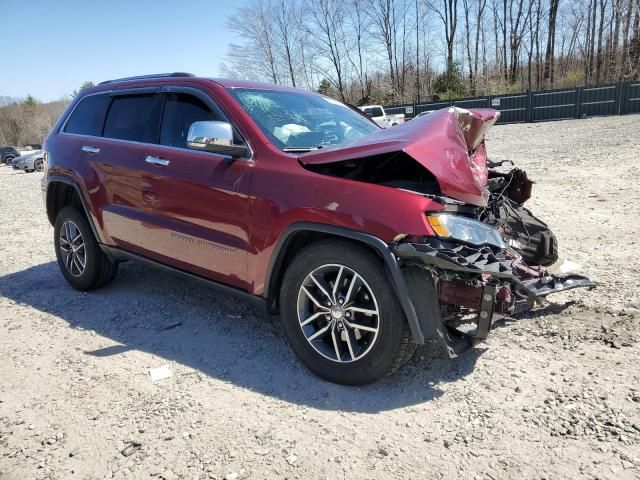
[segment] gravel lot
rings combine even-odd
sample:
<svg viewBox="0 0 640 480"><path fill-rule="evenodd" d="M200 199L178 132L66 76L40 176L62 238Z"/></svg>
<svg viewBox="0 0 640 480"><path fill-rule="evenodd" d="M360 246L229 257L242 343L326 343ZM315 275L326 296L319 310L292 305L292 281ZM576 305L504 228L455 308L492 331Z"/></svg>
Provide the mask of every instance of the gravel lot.
<svg viewBox="0 0 640 480"><path fill-rule="evenodd" d="M640 479L640 277L638 256L640 227L639 116L494 127L487 146L493 159L513 159L537 181L529 207L552 226L560 241L561 257L575 261L601 285L595 291L576 291L554 296L526 319L500 322L489 341L451 362L421 349L413 362L399 373L367 388L348 388L329 384L309 374L294 357L280 332L278 321L259 317L244 303L220 295L202 283L133 264L125 264L111 286L85 295L70 289L59 274L52 246L52 231L43 212L37 173L25 174L0 166L0 479L160 478L164 479L325 478L569 479L573 478ZM169 364L173 377L152 383L147 370Z"/></svg>

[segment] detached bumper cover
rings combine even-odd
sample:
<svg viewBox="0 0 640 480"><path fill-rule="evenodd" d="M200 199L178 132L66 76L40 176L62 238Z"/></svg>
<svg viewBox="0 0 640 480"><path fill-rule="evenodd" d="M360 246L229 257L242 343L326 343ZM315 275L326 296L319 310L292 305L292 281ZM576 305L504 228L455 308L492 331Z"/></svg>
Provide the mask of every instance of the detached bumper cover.
<svg viewBox="0 0 640 480"><path fill-rule="evenodd" d="M487 246L475 247L434 239L426 239L424 243L406 243L396 244L393 249L396 256L404 260L447 270L475 274L489 274L498 278L516 278L513 272L513 259L509 259L498 249Z"/></svg>
<svg viewBox="0 0 640 480"><path fill-rule="evenodd" d="M465 332L461 335L468 340L484 340L488 336L495 313L504 314L513 314L528 310L535 304L535 300L550 294L577 288L596 286L589 278L579 275L550 275L544 268L532 268L526 265L517 254L491 246L474 246L431 238L421 238L411 242L391 244L392 251L407 267L418 267L436 272L438 279L438 298L431 300L446 305L457 305L477 311L475 332ZM440 318L437 322L438 337L444 340L443 344L450 356L455 356L453 352L460 350L454 346L454 339L459 343L461 332L455 330ZM418 294L414 293L414 304ZM434 318L433 311L429 317Z"/></svg>
<svg viewBox="0 0 640 480"><path fill-rule="evenodd" d="M580 275L569 274L567 275L546 276L541 278L522 281L518 286L530 296L541 297L554 293L565 291L577 288L590 288L595 287L595 283L588 278Z"/></svg>
<svg viewBox="0 0 640 480"><path fill-rule="evenodd" d="M505 281L514 285L514 293L522 297L541 297L551 294L576 288L595 287L595 283L588 278L580 275L548 275L545 270L534 270L524 264L519 257L511 257L496 247L488 246L481 246L477 247L430 238L421 243L406 243L396 244L393 248L395 255L404 261L447 271L467 274L489 276L500 281Z"/></svg>

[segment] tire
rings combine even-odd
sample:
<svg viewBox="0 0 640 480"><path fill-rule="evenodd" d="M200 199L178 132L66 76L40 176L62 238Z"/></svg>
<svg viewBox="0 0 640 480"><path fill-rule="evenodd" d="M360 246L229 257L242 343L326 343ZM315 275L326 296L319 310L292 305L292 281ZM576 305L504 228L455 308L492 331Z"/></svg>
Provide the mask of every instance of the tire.
<svg viewBox="0 0 640 480"><path fill-rule="evenodd" d="M85 215L72 206L65 206L58 215L54 227L54 243L58 265L64 278L73 288L83 291L87 291L101 287L112 281L117 272L117 264L111 261L100 249ZM80 238L74 242L73 238ZM75 256L75 260L70 257Z"/></svg>
<svg viewBox="0 0 640 480"><path fill-rule="evenodd" d="M40 172L44 171L44 161L43 159L39 159L34 162L34 170L38 172Z"/></svg>
<svg viewBox="0 0 640 480"><path fill-rule="evenodd" d="M415 347L408 324L394 292L390 285L384 266L374 253L349 241L329 240L315 243L303 249L293 260L285 273L280 293L280 304L284 331L294 352L305 366L314 373L331 382L353 386L371 383L393 372L410 359ZM351 288L356 273L359 278ZM318 287L316 279L323 288Z"/></svg>
<svg viewBox="0 0 640 480"><path fill-rule="evenodd" d="M12 162L16 157L11 155L7 155L4 160L4 163L8 166L12 166Z"/></svg>

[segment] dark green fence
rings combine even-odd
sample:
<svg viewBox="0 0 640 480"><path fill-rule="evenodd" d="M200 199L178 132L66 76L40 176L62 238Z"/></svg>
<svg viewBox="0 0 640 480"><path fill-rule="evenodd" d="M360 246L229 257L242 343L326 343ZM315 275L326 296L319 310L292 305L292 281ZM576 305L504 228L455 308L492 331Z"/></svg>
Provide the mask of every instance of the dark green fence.
<svg viewBox="0 0 640 480"><path fill-rule="evenodd" d="M431 111L455 105L464 108L495 108L501 112L499 123L535 122L621 114L640 113L640 81L626 81L615 84L589 87L582 87L501 95L492 95L469 98L402 105L385 106L386 113L395 114L403 113L408 119L426 111Z"/></svg>

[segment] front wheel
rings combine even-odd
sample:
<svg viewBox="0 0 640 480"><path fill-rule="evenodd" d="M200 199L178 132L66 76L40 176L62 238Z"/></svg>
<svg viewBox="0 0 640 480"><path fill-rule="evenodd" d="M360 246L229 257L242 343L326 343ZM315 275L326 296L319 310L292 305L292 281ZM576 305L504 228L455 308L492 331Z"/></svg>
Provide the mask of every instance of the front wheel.
<svg viewBox="0 0 640 480"><path fill-rule="evenodd" d="M34 167L35 171L40 172L44 171L44 161L43 159L39 159L35 161Z"/></svg>
<svg viewBox="0 0 640 480"><path fill-rule="evenodd" d="M415 347L408 325L394 292L389 283L385 268L374 252L346 241L333 240L315 243L301 251L288 268L282 285L280 302L285 333L294 351L307 368L321 377L333 382L348 385L360 385L370 383L396 370L411 357Z"/></svg>

